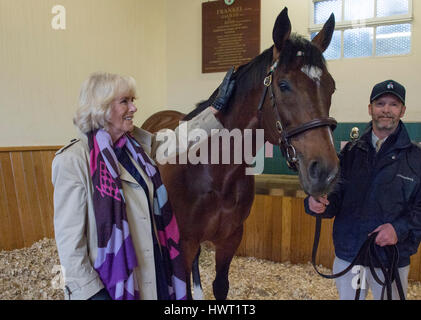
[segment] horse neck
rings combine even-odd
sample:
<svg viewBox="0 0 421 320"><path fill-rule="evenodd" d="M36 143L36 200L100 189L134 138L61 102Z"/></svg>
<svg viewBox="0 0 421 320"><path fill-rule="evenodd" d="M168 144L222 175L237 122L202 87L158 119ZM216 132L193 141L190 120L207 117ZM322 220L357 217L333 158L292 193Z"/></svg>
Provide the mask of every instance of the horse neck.
<svg viewBox="0 0 421 320"><path fill-rule="evenodd" d="M225 166L226 172L230 171L234 176L239 170L244 176L245 168L249 166L246 162L245 155L249 156L250 148L253 156L257 154L258 145L265 142L260 139L265 138L256 134L261 125L258 113L258 105L263 91L258 86L248 91L242 91L238 86L236 92L226 113L222 113L220 119L225 129L231 132L235 129L241 131L244 145L242 151L242 164L232 164ZM249 139L244 140L248 135ZM249 136L250 132L251 129L251 137ZM247 130L247 136L245 130Z"/></svg>

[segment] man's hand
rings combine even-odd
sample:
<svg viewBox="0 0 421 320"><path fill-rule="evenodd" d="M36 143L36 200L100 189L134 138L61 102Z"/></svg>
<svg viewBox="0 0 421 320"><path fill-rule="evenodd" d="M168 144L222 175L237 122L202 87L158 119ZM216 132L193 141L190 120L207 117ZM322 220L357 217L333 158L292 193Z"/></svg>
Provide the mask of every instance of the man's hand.
<svg viewBox="0 0 421 320"><path fill-rule="evenodd" d="M235 84L235 80L231 79L234 73L235 68L233 66L227 73L225 76L223 81L219 87L218 95L217 96L212 104L211 109L214 113L215 115L215 109L219 111L225 109L227 105L233 91Z"/></svg>
<svg viewBox="0 0 421 320"><path fill-rule="evenodd" d="M311 196L309 198L309 206L310 210L318 214L322 214L326 210L326 206L329 205L329 202L327 198L327 195L323 195L325 196L319 197L317 199Z"/></svg>
<svg viewBox="0 0 421 320"><path fill-rule="evenodd" d="M374 231L372 231L369 235L369 236L373 233L378 232L378 235L376 236L375 243L381 247L389 245L394 245L398 242L398 238L395 230L393 226L389 223L378 226Z"/></svg>

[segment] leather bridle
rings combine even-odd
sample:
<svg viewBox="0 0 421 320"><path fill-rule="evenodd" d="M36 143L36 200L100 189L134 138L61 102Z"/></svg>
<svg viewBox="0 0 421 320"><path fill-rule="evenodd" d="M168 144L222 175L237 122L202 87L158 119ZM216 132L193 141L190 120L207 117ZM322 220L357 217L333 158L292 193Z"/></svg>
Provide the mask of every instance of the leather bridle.
<svg viewBox="0 0 421 320"><path fill-rule="evenodd" d="M271 67L264 80L264 91L258 107L258 112L259 122L261 119L263 106L268 92L270 92L270 98L272 102L272 109L274 110L275 118L275 124L280 136L278 142L281 151L286 160L289 168L295 171L298 171L298 160L297 153L293 145L291 144L290 139L295 136L299 135L306 131L315 129L321 127L329 126L333 132L336 128L337 122L333 117L317 118L292 128L286 128L283 126L279 111L276 106L275 96L273 90L273 74L279 64L279 60L277 59ZM296 54L302 56L304 52L300 52Z"/></svg>

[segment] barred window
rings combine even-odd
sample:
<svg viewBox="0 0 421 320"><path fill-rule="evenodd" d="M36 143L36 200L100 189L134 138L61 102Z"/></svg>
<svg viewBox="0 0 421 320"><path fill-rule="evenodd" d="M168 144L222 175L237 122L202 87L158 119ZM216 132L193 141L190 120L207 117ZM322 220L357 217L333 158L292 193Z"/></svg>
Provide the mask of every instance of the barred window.
<svg viewBox="0 0 421 320"><path fill-rule="evenodd" d="M331 13L335 13L336 26L331 43L324 55L327 60L331 60L345 58L351 58L381 56L404 55L409 54L411 50L412 3L412 0L312 0L312 6L309 31L312 39L319 32L329 17Z"/></svg>

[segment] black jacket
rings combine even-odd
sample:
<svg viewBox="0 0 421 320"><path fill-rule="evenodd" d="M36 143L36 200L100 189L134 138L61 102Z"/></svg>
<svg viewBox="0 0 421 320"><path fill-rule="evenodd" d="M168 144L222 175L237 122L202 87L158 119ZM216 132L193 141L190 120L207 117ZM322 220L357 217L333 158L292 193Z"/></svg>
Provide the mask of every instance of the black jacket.
<svg viewBox="0 0 421 320"><path fill-rule="evenodd" d="M400 122L395 132L388 137L377 154L373 148L371 136L372 124L369 124L361 138L354 143L349 143L345 146L340 154L341 175L340 180L335 189L328 197L330 203L321 217L326 218L335 217L333 231L333 238L336 256L344 260L351 262L366 239L368 234L381 225L387 223L392 224L398 236L399 262L399 268L410 264L410 256L416 253L421 239L421 150L418 146L411 142L404 124ZM309 210L308 197L305 201L306 212L312 215L317 215ZM386 262L384 253L381 258Z"/></svg>

